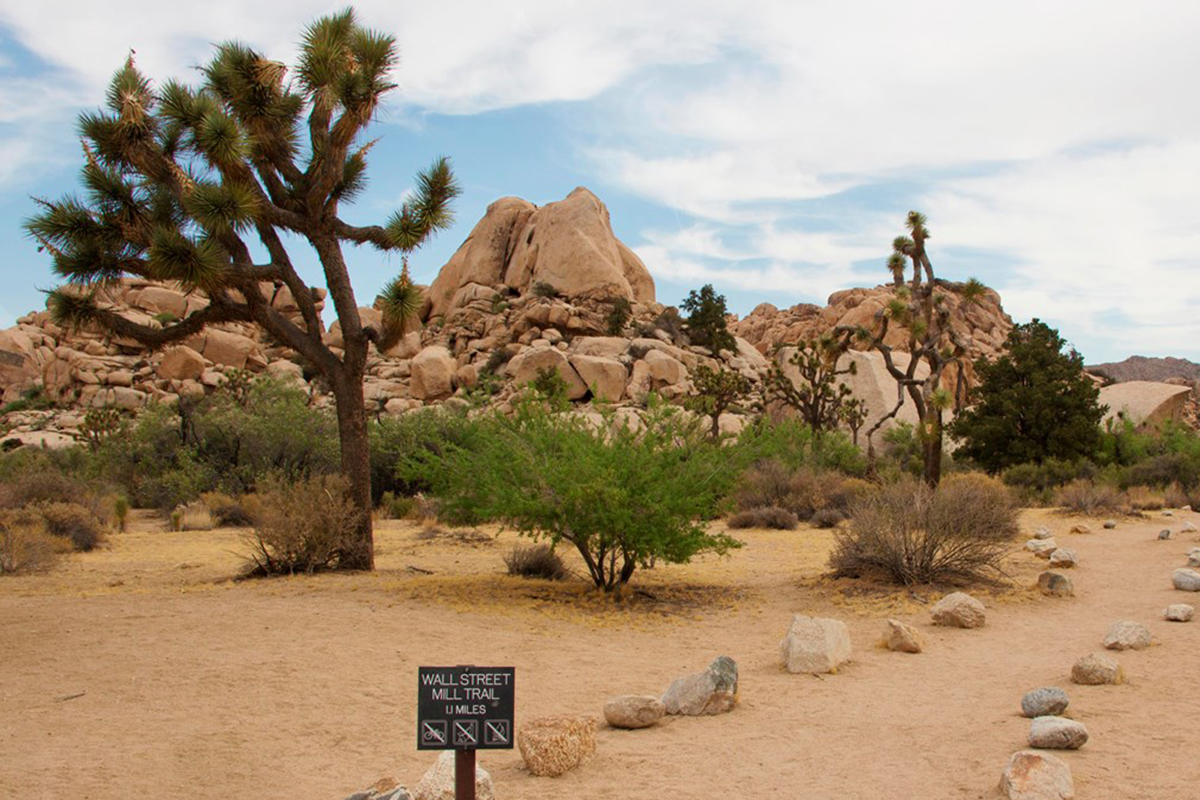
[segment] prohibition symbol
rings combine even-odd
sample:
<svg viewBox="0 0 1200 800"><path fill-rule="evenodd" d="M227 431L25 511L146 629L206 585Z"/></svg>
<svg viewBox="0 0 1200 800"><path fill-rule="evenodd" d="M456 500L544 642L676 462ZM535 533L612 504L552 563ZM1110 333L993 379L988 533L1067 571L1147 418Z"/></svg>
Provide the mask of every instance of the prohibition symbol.
<svg viewBox="0 0 1200 800"><path fill-rule="evenodd" d="M485 722L484 727L484 734L485 744L492 745L504 745L510 743L510 729L508 720L490 720Z"/></svg>
<svg viewBox="0 0 1200 800"><path fill-rule="evenodd" d="M453 724L453 745L460 747L474 747L478 742L478 720L456 720Z"/></svg>
<svg viewBox="0 0 1200 800"><path fill-rule="evenodd" d="M427 745L445 745L447 742L447 723L444 721L424 721L421 726L421 743Z"/></svg>

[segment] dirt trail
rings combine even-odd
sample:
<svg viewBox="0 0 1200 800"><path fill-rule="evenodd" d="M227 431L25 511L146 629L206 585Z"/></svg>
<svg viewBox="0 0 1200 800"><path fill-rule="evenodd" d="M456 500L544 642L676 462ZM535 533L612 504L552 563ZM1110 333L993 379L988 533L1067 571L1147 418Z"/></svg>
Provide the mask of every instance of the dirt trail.
<svg viewBox="0 0 1200 800"><path fill-rule="evenodd" d="M582 587L541 588L497 574L510 538L471 547L449 539L421 540L412 526L391 524L381 532L378 574L214 584L237 568L235 532L168 534L140 527L49 575L0 580L0 798L229 798L338 800L390 773L412 787L433 759L415 750L415 675L418 664L511 663L518 669L518 719L550 713L599 713L605 699L621 692L660 693L672 679L727 653L740 665L741 704L720 717L675 719L642 731L600 730L597 757L560 779L534 779L523 769L517 751L481 754L503 800L713 798L990 798L1007 756L1024 745L1029 722L1019 716L1019 699L1029 688L1059 684L1071 695L1069 715L1087 724L1092 740L1080 751L1061 756L1072 765L1079 798L1200 798L1200 773L1191 721L1200 709L1200 623L1166 623L1160 613L1168 603L1200 600L1171 589L1170 574L1200 535L1183 534L1159 543L1157 531L1200 515L1122 521L1116 530L1069 536L1074 519L1029 511L1024 528L1046 523L1080 555L1073 600L1048 600L1027 589L982 598L990 609L986 628L966 631L930 627L926 605L903 596L861 592L820 579L830 538L826 531L750 532L732 558L648 572L638 583L656 598L626 612L593 605ZM840 617L850 626L856 660L838 675L818 678L789 675L779 667L778 646L793 611ZM1083 687L1068 683L1075 658L1098 649L1109 624L1121 618L1146 623L1157 641L1149 650L1117 654L1130 679L1121 687ZM925 654L890 653L876 645L888 614L917 623L929 641ZM1045 562L1021 553L1012 559L1020 585L1030 586Z"/></svg>

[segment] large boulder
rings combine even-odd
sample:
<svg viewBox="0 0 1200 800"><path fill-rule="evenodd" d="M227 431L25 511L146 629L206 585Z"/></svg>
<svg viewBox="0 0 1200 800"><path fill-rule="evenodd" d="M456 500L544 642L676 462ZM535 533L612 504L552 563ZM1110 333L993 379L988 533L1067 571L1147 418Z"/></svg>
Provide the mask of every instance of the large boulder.
<svg viewBox="0 0 1200 800"><path fill-rule="evenodd" d="M37 362L33 343L29 336L18 328L0 330L0 398L5 402L11 402L19 399L21 392L34 387L42 379L42 369Z"/></svg>
<svg viewBox="0 0 1200 800"><path fill-rule="evenodd" d="M425 774L412 792L414 800L455 800L455 753L451 751L444 751L439 756L436 762ZM477 765L475 773L476 800L495 800L492 778L488 772Z"/></svg>
<svg viewBox="0 0 1200 800"><path fill-rule="evenodd" d="M1005 768L999 785L1001 796L1007 800L1072 800L1075 796L1070 767L1062 760L1048 754L1027 750L1014 753Z"/></svg>
<svg viewBox="0 0 1200 800"><path fill-rule="evenodd" d="M1187 386L1147 381L1129 381L1113 384L1101 388L1098 403L1108 408L1103 421L1123 417L1136 425L1155 424L1180 419L1191 388Z"/></svg>
<svg viewBox="0 0 1200 800"><path fill-rule="evenodd" d="M524 295L537 283L548 283L569 300L622 298L645 305L655 302L654 281L640 258L615 238L607 208L592 192L580 186L564 199L539 208L522 199L507 197L493 203L465 241L438 274L428 292L429 303L423 318L441 315L449 317L468 300L459 290L471 284L508 289Z"/></svg>
<svg viewBox="0 0 1200 800"><path fill-rule="evenodd" d="M567 398L573 400L579 399L587 395L588 387L572 367L566 355L557 349L548 347L526 349L512 358L506 366L506 371L517 386L523 386L535 380L541 370L554 369L567 384Z"/></svg>
<svg viewBox="0 0 1200 800"><path fill-rule="evenodd" d="M785 668L792 673L820 674L835 673L840 666L851 659L851 643L847 626L839 620L811 617L796 613L781 644L781 654Z"/></svg>
<svg viewBox="0 0 1200 800"><path fill-rule="evenodd" d="M594 754L596 747L595 733L597 720L589 716L571 716L560 715L532 719L524 723L517 732L517 744L526 765L534 776L557 777L578 766Z"/></svg>
<svg viewBox="0 0 1200 800"><path fill-rule="evenodd" d="M207 330L190 340L190 344L207 359L217 365L245 370L251 358L262 358L257 343L245 336L229 331L213 328Z"/></svg>
<svg viewBox="0 0 1200 800"><path fill-rule="evenodd" d="M422 400L440 399L449 396L454 390L453 382L458 366L456 361L448 349L439 345L432 345L425 348L412 359L411 368L410 392L414 398Z"/></svg>
<svg viewBox="0 0 1200 800"><path fill-rule="evenodd" d="M713 715L731 711L738 701L738 669L735 661L725 655L714 660L705 671L675 679L662 698L667 715Z"/></svg>
<svg viewBox="0 0 1200 800"><path fill-rule="evenodd" d="M168 350L156 368L156 372L160 378L172 380L198 380L205 370L206 362L203 356L188 346L178 346Z"/></svg>
<svg viewBox="0 0 1200 800"><path fill-rule="evenodd" d="M586 386L590 388L595 398L613 402L620 400L624 394L628 376L625 366L615 359L596 356L573 354L568 360Z"/></svg>

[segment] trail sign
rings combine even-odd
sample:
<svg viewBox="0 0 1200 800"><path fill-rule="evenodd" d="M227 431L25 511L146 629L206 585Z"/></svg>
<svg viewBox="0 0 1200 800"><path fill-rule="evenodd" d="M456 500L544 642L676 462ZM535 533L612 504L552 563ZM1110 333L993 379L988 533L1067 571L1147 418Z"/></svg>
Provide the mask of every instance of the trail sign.
<svg viewBox="0 0 1200 800"><path fill-rule="evenodd" d="M513 736L515 667L489 667L457 666L453 667L419 667L418 675L418 750L438 750L513 749Z"/></svg>

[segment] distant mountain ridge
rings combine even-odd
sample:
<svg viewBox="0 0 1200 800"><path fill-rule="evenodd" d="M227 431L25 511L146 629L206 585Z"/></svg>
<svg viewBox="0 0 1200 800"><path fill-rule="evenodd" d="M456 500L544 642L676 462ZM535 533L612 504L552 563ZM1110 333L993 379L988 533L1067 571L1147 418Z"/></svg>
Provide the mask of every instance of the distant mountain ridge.
<svg viewBox="0 0 1200 800"><path fill-rule="evenodd" d="M1139 381L1170 382L1181 379L1190 383L1200 381L1200 364L1184 359L1169 357L1160 358L1139 356L1134 355L1122 361L1087 366L1086 370L1095 374L1102 374L1117 382Z"/></svg>

